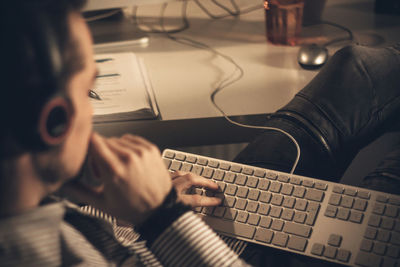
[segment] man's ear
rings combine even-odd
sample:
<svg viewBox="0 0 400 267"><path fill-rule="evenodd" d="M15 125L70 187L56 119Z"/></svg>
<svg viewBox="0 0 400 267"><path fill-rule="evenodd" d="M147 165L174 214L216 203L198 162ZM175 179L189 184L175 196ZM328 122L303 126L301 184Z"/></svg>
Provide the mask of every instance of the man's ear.
<svg viewBox="0 0 400 267"><path fill-rule="evenodd" d="M40 114L39 121L39 133L40 137L44 143L51 146L53 145L57 145L63 142L69 131L71 125L72 115L71 106L69 101L63 97L56 97L53 98L45 104Z"/></svg>

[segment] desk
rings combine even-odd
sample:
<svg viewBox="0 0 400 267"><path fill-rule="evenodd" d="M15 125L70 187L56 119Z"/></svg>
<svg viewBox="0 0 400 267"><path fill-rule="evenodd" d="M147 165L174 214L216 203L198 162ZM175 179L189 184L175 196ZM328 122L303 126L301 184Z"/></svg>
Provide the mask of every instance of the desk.
<svg viewBox="0 0 400 267"><path fill-rule="evenodd" d="M161 121L136 121L95 124L94 129L107 136L134 133L144 136L162 147L169 147L223 143L248 142L257 132L229 125L212 105L209 97L216 84L233 71L233 66L207 51L197 49L174 42L161 34L151 34L148 47L133 46L102 50L98 52L132 51L144 58L158 103L162 117ZM272 112L288 102L296 93L315 76L317 72L302 70L296 62L298 47L278 46L266 42L264 20L264 12L260 4L260 9L236 18L228 18L217 20L210 19L193 3L189 3L188 10L190 29L176 35L185 36L204 43L231 57L243 68L245 73L243 78L217 95L216 101L226 113L246 122L259 123L265 118L265 114ZM373 13L374 0L328 0L323 15L323 19L343 25L351 29L359 43L374 46L384 46L400 41L400 16L378 15ZM322 43L326 40L342 35L347 35L344 31L325 25L303 28L303 42L318 41ZM172 2L167 11L166 24L177 24L180 19L180 2ZM139 9L139 15L143 20L159 14L159 6L147 6ZM239 0L239 6L246 7L259 3L261 0ZM331 54L345 44L329 47ZM204 1L211 6L210 1Z"/></svg>

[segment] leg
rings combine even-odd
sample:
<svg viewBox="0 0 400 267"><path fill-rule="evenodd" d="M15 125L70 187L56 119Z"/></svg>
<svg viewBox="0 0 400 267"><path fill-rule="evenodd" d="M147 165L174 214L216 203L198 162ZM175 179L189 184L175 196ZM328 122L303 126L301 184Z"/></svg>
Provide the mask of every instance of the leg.
<svg viewBox="0 0 400 267"><path fill-rule="evenodd" d="M316 77L285 106L272 115L267 122L267 126L276 126L288 131L299 141L302 151L302 155L297 173L320 178L336 179L340 178L358 151L390 128L396 121L396 116L400 111L400 44L396 47L386 48L372 48L357 46L348 46L338 51ZM295 151L286 136L268 131L262 134L241 153L236 160L250 164L288 171L294 159Z"/></svg>

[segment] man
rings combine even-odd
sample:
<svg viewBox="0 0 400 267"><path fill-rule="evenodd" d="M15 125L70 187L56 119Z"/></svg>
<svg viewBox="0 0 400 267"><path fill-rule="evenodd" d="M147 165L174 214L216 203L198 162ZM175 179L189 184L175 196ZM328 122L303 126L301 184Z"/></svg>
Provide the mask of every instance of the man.
<svg viewBox="0 0 400 267"><path fill-rule="evenodd" d="M92 109L88 94L93 85L97 73L93 57L92 42L88 28L79 12L84 0L17 0L4 3L0 14L3 58L1 114L0 209L0 266L56 266L81 265L85 266L136 265L154 265L179 266L202 265L216 266L245 265L216 234L195 215L185 203L195 205L219 205L220 199L208 197L182 195L181 192L193 185L216 189L217 185L203 178L188 174L175 173L172 178L166 169L156 147L140 137L128 135L121 138L107 139L92 132ZM118 222L104 215L103 220L82 212L71 203L57 201L47 197L71 180L70 190L81 199L118 218ZM93 188L85 186L72 178L78 175L86 156L93 175L103 185ZM121 220L126 225L135 225L145 242L137 240L137 234L129 227L118 226Z"/></svg>

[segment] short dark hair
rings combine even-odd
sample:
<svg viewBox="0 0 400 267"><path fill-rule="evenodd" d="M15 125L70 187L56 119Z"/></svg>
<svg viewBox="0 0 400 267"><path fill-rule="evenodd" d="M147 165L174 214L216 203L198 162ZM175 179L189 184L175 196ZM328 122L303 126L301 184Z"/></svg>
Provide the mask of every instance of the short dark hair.
<svg viewBox="0 0 400 267"><path fill-rule="evenodd" d="M2 39L0 45L2 70L0 76L0 148L0 159L19 152L14 151L8 145L10 137L22 151L31 151L42 150L46 148L40 141L37 129L39 115L44 104L52 97L64 91L71 76L83 68L83 64L78 46L70 33L68 16L72 11L80 11L86 0L6 0L0 11L0 35ZM60 56L57 60L53 58L54 51ZM53 61L57 61L58 66L53 66Z"/></svg>

